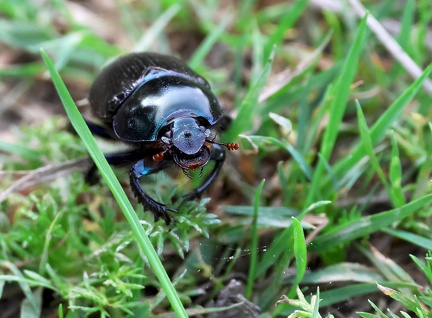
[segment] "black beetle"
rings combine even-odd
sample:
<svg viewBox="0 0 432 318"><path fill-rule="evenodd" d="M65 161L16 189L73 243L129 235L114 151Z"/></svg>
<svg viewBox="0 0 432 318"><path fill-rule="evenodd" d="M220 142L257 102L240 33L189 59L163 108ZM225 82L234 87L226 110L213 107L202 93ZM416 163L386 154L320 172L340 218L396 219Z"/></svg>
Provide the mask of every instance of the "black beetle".
<svg viewBox="0 0 432 318"><path fill-rule="evenodd" d="M174 57L155 53L134 53L120 57L103 70L90 89L89 99L93 112L101 121L102 125L87 122L93 133L102 137L125 142L134 147L131 151L105 155L110 165L132 165L130 171L130 183L132 191L143 206L154 214L155 222L161 217L169 226L172 216L168 213L178 211L156 201L144 192L139 181L140 177L154 173L166 168L174 163L182 169L189 178L189 172L201 168L201 177L203 167L211 160L216 161L212 171L200 186L184 197L184 201L199 198L214 180L221 168L225 158L224 146L229 150L239 149L237 143L218 143L212 130L223 115L222 109L206 80L189 68L185 62Z"/></svg>

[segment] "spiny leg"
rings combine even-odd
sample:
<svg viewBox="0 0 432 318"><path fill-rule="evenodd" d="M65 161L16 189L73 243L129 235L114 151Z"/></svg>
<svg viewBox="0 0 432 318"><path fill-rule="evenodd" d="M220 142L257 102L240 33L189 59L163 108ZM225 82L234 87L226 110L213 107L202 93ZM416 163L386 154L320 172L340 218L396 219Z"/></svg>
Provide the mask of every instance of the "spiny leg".
<svg viewBox="0 0 432 318"><path fill-rule="evenodd" d="M133 192L139 203L143 205L144 209L149 211L153 213L155 222L162 218L168 226L170 224L172 217L168 212L178 212L171 208L170 208L163 204L158 202L153 199L143 190L139 180L142 176L151 174L159 171L167 167L172 164L172 161L162 161L156 162L149 159L142 159L132 166L130 173L130 182L131 188Z"/></svg>
<svg viewBox="0 0 432 318"><path fill-rule="evenodd" d="M133 162L137 162L132 167L130 171L130 184L133 192L139 203L143 205L144 209L153 213L156 221L162 218L168 226L172 218L168 212L168 211L177 212L175 209L169 208L153 199L145 193L139 181L142 176L154 173L166 168L172 164L172 160L164 160L154 161L152 154L148 154L144 159L140 159L144 156L141 149L131 151L112 154L105 154L105 157L110 165L117 166L125 165ZM97 171L97 166L93 163L92 167L88 171L86 175L86 179L90 184L94 184L95 174Z"/></svg>

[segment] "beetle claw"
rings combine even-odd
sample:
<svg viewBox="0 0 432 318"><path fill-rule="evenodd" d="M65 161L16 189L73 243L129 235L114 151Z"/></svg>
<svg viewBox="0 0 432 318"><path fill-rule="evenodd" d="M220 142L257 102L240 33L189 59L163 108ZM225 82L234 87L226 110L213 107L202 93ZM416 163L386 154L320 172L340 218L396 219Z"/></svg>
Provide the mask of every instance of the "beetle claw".
<svg viewBox="0 0 432 318"><path fill-rule="evenodd" d="M150 211L154 214L155 218L155 221L157 221L156 218L157 213L158 215L158 219L161 218L165 221L166 225L169 225L171 222L171 220L174 220L174 224L176 222L175 219L170 213L178 213L178 211L161 204L159 208L160 208L158 212Z"/></svg>

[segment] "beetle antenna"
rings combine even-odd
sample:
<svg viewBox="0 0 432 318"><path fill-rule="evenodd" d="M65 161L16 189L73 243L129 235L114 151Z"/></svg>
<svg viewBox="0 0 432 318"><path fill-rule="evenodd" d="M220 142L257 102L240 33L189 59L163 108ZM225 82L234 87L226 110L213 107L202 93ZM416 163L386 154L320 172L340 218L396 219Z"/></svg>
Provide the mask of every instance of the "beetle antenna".
<svg viewBox="0 0 432 318"><path fill-rule="evenodd" d="M216 144L226 147L229 151L238 150L239 148L239 144L237 143L224 143L218 142L214 140L212 140L209 142Z"/></svg>

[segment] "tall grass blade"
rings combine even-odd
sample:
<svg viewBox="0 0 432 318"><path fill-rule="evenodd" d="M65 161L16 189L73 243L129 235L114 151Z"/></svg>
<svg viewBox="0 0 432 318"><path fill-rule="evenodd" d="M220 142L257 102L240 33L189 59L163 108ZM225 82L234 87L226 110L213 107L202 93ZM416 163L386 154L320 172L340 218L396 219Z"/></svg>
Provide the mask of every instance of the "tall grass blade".
<svg viewBox="0 0 432 318"><path fill-rule="evenodd" d="M254 214L253 218L251 234L252 238L251 249L251 257L249 269L248 279L246 287L245 296L249 300L251 297L255 280L255 276L256 268L258 260L258 228L257 224L261 193L264 186L265 180L262 180L256 191L254 203Z"/></svg>
<svg viewBox="0 0 432 318"><path fill-rule="evenodd" d="M80 113L77 108L65 85L45 51L41 49L41 54L48 69L51 75L52 80L73 126L84 142L89 153L105 181L109 187L118 203L131 227L133 234L142 253L148 260L166 293L171 304L178 317L187 317L186 312L160 260L130 203L119 182L98 146Z"/></svg>
<svg viewBox="0 0 432 318"><path fill-rule="evenodd" d="M370 135L373 146L375 145L385 137L388 130L400 116L403 110L415 96L425 79L427 79L432 71L432 64L430 64L423 73L380 117L374 125L370 129ZM365 156L365 150L362 144L359 144L356 148L352 150L350 155L335 165L334 171L336 175L341 177L346 174Z"/></svg>
<svg viewBox="0 0 432 318"><path fill-rule="evenodd" d="M261 73L255 83L249 90L246 96L242 102L238 110L238 114L233 121L230 128L225 136L227 140L232 140L238 136L241 133L247 130L254 125L252 124L258 103L258 99L261 92L264 87L270 74L273 59L274 55L272 54L267 60Z"/></svg>
<svg viewBox="0 0 432 318"><path fill-rule="evenodd" d="M323 140L320 151L323 158L328 161L332 152L347 103L349 95L351 91L351 84L355 76L363 45L366 26L367 14L361 22L354 42L348 53L341 72L335 84L331 89L328 95L330 101L329 110L330 115L328 124L324 133ZM305 200L304 207L309 206L319 195L319 190L322 183L323 174L325 171L325 166L322 160L320 160L313 176L312 183L307 199Z"/></svg>
<svg viewBox="0 0 432 318"><path fill-rule="evenodd" d="M414 213L432 201L432 194L430 194L407 204L402 207L372 215L363 217L358 220L354 220L332 228L330 231L316 238L310 246L310 251L325 252L355 239L369 235L377 231L382 230L394 223L402 220L406 217Z"/></svg>
<svg viewBox="0 0 432 318"><path fill-rule="evenodd" d="M307 256L306 243L303 230L301 224L297 219L293 217L292 219L293 223L292 223L294 235L294 253L296 272L296 277L293 285L288 295L289 299L295 296L297 287L302 280L306 271L307 263Z"/></svg>

